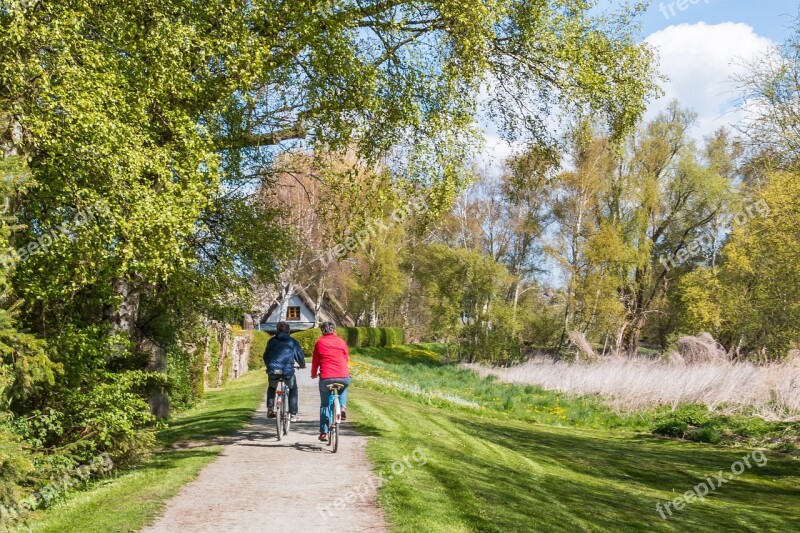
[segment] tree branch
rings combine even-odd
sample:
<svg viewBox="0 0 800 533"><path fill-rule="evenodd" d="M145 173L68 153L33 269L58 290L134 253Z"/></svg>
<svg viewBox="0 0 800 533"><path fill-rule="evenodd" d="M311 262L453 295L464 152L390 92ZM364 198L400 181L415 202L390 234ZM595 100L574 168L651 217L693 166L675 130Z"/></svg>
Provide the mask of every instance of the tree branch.
<svg viewBox="0 0 800 533"><path fill-rule="evenodd" d="M236 150L248 148L277 145L284 141L294 139L302 139L306 137L308 133L305 127L301 123L291 127L267 133L259 133L243 132L233 136L223 136L215 138L215 144L219 150Z"/></svg>

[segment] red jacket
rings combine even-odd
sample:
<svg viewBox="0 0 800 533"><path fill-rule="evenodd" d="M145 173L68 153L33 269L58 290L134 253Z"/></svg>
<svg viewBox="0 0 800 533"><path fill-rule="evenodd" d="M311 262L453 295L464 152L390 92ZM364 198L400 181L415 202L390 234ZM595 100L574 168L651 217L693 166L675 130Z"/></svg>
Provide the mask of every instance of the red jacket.
<svg viewBox="0 0 800 533"><path fill-rule="evenodd" d="M349 377L349 370L348 366L349 358L348 344L334 333L324 335L316 343L313 353L311 372L311 377L314 378L319 374L321 379L341 378L345 378Z"/></svg>

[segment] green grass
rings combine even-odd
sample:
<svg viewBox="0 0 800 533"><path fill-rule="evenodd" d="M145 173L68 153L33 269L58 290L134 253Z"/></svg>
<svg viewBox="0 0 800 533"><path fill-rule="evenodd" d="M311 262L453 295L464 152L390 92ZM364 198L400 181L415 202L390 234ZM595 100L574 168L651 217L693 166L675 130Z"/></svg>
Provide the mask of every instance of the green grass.
<svg viewBox="0 0 800 533"><path fill-rule="evenodd" d="M165 501L176 494L182 486L194 479L202 469L216 458L223 448L216 446L206 446L182 451L167 451L156 453L136 467L113 475L107 479L94 482L87 490L73 494L49 509L32 513L27 524L19 527L18 531L53 532L137 532L162 514ZM266 385L263 371L254 371L220 389L209 391L198 405L175 418L167 428L159 432L158 441L161 446L187 441L205 441L214 437L227 435L246 426L263 397Z"/></svg>
<svg viewBox="0 0 800 533"><path fill-rule="evenodd" d="M401 347L360 349L355 351L353 373L356 378L361 378L360 386L399 395L455 411L471 413L479 412L488 417L519 420L548 425L594 429L621 429L638 432L651 432L655 434L736 447L763 447L795 455L800 454L800 423L766 422L759 417L743 414L733 416L710 413L704 406L685 405L674 411L670 405L633 413L621 413L612 409L599 397L582 397L544 389L537 386L514 385L501 382L492 376L483 379L471 370L459 368L448 361L444 345L421 344Z"/></svg>
<svg viewBox="0 0 800 533"><path fill-rule="evenodd" d="M361 386L423 400L427 403L453 410L468 412L481 412L486 416L504 419L514 419L551 425L592 428L624 428L637 431L647 430L652 424L653 413L621 414L613 411L598 398L579 397L533 386L522 386L503 383L492 377L482 378L472 371L449 364L440 345L430 344L385 348L369 348L357 350L354 357L353 373L356 378L363 377ZM416 385L420 390L405 391L396 384ZM462 406L467 401L478 406L474 408Z"/></svg>
<svg viewBox="0 0 800 533"><path fill-rule="evenodd" d="M618 416L596 399L579 398L531 387L507 385L449 365L436 345L357 350L354 360L354 387L350 405L361 430L374 437L367 450L377 471L389 474L392 466L421 446L428 461L424 466L408 468L385 484L379 496L394 531L597 531L798 530L800 517L795 510L800 493L800 461L771 453L764 468L753 467L700 502L692 504L665 521L657 514L656 503L670 501L720 470L727 471L751 450L733 449L663 438L641 433L650 429L654 414ZM464 406L460 400L475 401L481 408Z"/></svg>
<svg viewBox="0 0 800 533"><path fill-rule="evenodd" d="M672 499L743 457L744 452L633 434L625 431L595 430L545 426L448 410L381 392L355 388L350 405L360 428L376 437L367 450L376 470L388 473L392 464L421 447L427 460L426 465L407 468L384 485L379 498L394 531L483 532L528 531L788 531L800 529L800 516L795 509L800 495L800 462L770 455L766 466L752 469L717 490L703 502L696 502L664 521L656 512L656 503Z"/></svg>

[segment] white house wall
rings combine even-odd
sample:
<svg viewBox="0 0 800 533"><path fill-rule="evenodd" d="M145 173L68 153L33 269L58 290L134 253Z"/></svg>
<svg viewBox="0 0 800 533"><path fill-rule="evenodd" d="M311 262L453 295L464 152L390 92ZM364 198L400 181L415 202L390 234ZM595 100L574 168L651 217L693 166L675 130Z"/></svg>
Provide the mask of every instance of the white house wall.
<svg viewBox="0 0 800 533"><path fill-rule="evenodd" d="M299 296L293 296L286 305L278 306L269 317L266 322L269 323L276 323L285 320L285 310L289 307L300 307L300 318L299 322L314 322L314 314L312 310L308 308Z"/></svg>

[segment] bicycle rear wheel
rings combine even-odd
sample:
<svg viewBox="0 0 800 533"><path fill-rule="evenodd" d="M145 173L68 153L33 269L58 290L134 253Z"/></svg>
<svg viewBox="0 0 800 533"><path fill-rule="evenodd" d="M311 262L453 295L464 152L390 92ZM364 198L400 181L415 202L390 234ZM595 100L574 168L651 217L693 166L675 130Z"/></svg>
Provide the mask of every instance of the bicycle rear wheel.
<svg viewBox="0 0 800 533"><path fill-rule="evenodd" d="M277 434L277 438L279 442L282 438L282 417L284 408L282 399L282 395L276 392L275 405L275 415Z"/></svg>

